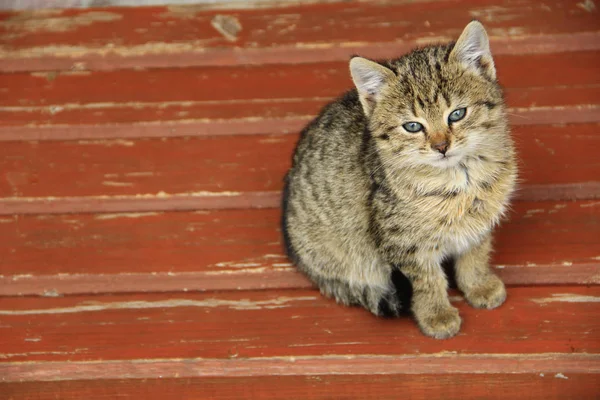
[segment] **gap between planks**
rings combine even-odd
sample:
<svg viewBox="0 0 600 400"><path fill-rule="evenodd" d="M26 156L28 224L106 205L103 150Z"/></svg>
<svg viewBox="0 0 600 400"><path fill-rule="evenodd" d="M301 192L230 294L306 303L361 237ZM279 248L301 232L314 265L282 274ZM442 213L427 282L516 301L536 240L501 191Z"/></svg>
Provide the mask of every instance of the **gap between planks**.
<svg viewBox="0 0 600 400"><path fill-rule="evenodd" d="M287 357L272 357L220 360L222 359L148 359L65 362L24 362L0 363L1 382L52 381L99 379L143 379L166 378L205 377L299 376L306 375L353 375L376 374L380 375L403 374L446 374L450 373L473 374L533 373L562 374L558 377L571 373L600 374L600 354L565 354L561 353L521 354L456 354L452 352L443 352L438 354L381 356L373 355L334 355Z"/></svg>
<svg viewBox="0 0 600 400"><path fill-rule="evenodd" d="M121 294L136 293L197 292L231 290L300 289L314 288L313 284L293 267L277 268L268 268L262 268L199 272L163 272L100 274L75 274L37 275L31 274L7 276L0 276L0 296L33 296L56 297L66 295L72 295L117 293ZM499 265L494 267L495 271L508 286L549 285L583 285L600 284L600 263L579 263L561 264L514 265Z"/></svg>

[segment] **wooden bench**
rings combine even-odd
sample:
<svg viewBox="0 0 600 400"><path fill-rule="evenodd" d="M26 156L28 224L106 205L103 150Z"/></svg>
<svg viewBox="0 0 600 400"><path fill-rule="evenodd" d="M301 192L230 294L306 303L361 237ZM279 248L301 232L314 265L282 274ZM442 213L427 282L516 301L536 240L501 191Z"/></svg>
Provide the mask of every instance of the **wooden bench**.
<svg viewBox="0 0 600 400"><path fill-rule="evenodd" d="M368 2L317 1L286 6L251 3L242 8L187 6L0 12L0 399L132 398L391 399L569 398L592 399L600 397L600 114L600 17L593 1L378 1ZM418 45L455 38L470 18L479 18L488 29L520 156L522 181L508 221L498 230L493 264L508 286L508 302L495 311L473 310L454 290L451 297L464 318L461 334L442 342L422 336L410 319L380 320L361 309L342 307L322 297L283 255L279 226L279 196L298 132L325 103L351 86L347 65L350 54L392 58Z"/></svg>

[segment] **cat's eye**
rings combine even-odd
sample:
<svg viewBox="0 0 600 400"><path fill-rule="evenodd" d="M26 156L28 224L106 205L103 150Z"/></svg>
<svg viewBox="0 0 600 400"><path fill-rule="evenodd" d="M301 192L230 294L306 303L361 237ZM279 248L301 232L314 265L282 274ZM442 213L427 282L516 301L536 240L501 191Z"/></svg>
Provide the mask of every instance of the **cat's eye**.
<svg viewBox="0 0 600 400"><path fill-rule="evenodd" d="M461 108L454 110L448 117L448 123L450 124L461 120L465 117L466 113L466 108Z"/></svg>
<svg viewBox="0 0 600 400"><path fill-rule="evenodd" d="M404 129L408 132L413 133L417 133L423 130L423 125L417 122L409 122L402 125Z"/></svg>

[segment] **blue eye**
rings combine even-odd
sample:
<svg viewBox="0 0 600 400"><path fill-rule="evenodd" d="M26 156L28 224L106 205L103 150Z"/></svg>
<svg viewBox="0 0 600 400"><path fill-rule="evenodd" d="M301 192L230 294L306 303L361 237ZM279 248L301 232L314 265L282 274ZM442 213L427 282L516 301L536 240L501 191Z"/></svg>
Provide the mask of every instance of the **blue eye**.
<svg viewBox="0 0 600 400"><path fill-rule="evenodd" d="M417 122L410 122L403 124L403 128L408 132L412 133L416 133L422 131L423 129L423 125Z"/></svg>
<svg viewBox="0 0 600 400"><path fill-rule="evenodd" d="M466 108L461 108L454 110L448 117L448 123L451 124L452 122L456 122L461 120L465 117L466 113Z"/></svg>

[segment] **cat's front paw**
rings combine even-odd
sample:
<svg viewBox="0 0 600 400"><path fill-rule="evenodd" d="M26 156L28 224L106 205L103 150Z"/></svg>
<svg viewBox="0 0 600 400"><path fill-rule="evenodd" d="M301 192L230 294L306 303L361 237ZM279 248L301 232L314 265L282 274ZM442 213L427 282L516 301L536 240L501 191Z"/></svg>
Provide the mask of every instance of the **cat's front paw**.
<svg viewBox="0 0 600 400"><path fill-rule="evenodd" d="M464 293L465 298L470 305L476 308L480 308L493 309L503 304L507 296L504 284L497 275L489 274L482 283L472 288Z"/></svg>
<svg viewBox="0 0 600 400"><path fill-rule="evenodd" d="M438 339L446 339L454 336L459 332L461 324L461 319L457 309L453 307L448 307L423 318L417 318L418 323L421 330L425 335Z"/></svg>

